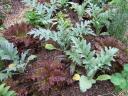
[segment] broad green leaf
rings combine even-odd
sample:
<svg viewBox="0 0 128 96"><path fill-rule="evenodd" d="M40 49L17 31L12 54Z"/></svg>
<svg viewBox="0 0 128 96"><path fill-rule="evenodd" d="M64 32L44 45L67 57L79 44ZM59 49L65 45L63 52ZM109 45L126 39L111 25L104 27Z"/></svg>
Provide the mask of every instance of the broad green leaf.
<svg viewBox="0 0 128 96"><path fill-rule="evenodd" d="M123 77L120 85L119 85L121 89L126 89L128 85L127 86L127 82Z"/></svg>
<svg viewBox="0 0 128 96"><path fill-rule="evenodd" d="M96 80L101 80L99 81L107 80L111 79L111 76L106 74L98 76Z"/></svg>
<svg viewBox="0 0 128 96"><path fill-rule="evenodd" d="M128 64L125 64L124 66L124 70L128 72Z"/></svg>
<svg viewBox="0 0 128 96"><path fill-rule="evenodd" d="M0 96L16 96L16 93L15 92L10 90L10 86L6 86L6 85L7 84L3 83L1 84L0 85Z"/></svg>
<svg viewBox="0 0 128 96"><path fill-rule="evenodd" d="M50 50L52 50L57 49L51 44L46 44L45 47L45 49Z"/></svg>
<svg viewBox="0 0 128 96"><path fill-rule="evenodd" d="M79 82L80 89L82 92L86 92L88 88L89 90L92 86L92 84L96 83L96 81L92 79L89 79L85 76L81 76Z"/></svg>
<svg viewBox="0 0 128 96"><path fill-rule="evenodd" d="M114 85L120 85L122 83L123 79L121 75L122 74L117 73L113 75L112 74L111 81Z"/></svg>

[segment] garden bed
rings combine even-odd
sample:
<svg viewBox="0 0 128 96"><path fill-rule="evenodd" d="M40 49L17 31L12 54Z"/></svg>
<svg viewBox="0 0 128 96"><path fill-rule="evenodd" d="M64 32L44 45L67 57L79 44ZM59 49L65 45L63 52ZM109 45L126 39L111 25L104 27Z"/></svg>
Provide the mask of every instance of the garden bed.
<svg viewBox="0 0 128 96"><path fill-rule="evenodd" d="M11 0L12 8L11 12L7 14L5 19L0 19L0 26L5 25L4 30L0 31L2 33L2 37L0 37L0 57L1 61L0 70L0 76L1 84L5 83L8 86L10 86L10 90L13 90L13 94L8 96L127 96L127 72L128 54L127 43L128 45L127 36L127 26L124 26L127 24L126 20L128 16L127 8L128 2L122 1L117 2L113 0L94 1L84 0L57 0L53 1L47 0ZM123 10L119 2L120 2L125 5ZM118 19L117 16L124 18L117 21L114 18ZM0 96L5 94L10 92L0 93ZM117 22L120 26L116 25ZM20 10L18 13L18 9Z"/></svg>

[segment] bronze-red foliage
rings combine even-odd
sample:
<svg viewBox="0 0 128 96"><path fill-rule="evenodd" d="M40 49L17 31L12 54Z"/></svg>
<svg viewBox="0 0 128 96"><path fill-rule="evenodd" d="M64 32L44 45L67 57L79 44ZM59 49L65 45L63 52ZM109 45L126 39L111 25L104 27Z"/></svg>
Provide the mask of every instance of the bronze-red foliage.
<svg viewBox="0 0 128 96"><path fill-rule="evenodd" d="M72 82L69 74L64 64L60 63L60 61L58 60L39 60L41 61L37 61L34 65L33 67L32 65L30 69L29 67L29 70L27 74L28 77L27 78L32 80L34 81L33 90L35 90L42 93L46 93L45 94L51 90L58 89L62 88L62 87L71 83Z"/></svg>
<svg viewBox="0 0 128 96"><path fill-rule="evenodd" d="M19 52L21 52L27 49L31 49L32 53L34 53L38 51L39 49L40 44L41 44L39 40L37 39L32 38L32 37L27 35L27 31L28 33L32 28L32 26L26 23L22 22L23 23L13 25L4 31L4 33L3 33L5 38L9 40L10 42L14 43L17 48L18 48Z"/></svg>

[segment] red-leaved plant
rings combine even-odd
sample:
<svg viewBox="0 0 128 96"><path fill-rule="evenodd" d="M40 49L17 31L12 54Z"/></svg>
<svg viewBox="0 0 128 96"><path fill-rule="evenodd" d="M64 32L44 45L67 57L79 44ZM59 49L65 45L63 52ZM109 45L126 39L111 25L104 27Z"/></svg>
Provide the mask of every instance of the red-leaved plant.
<svg viewBox="0 0 128 96"><path fill-rule="evenodd" d="M19 52L22 52L27 49L31 49L32 54L33 53L35 53L41 48L39 48L41 44L39 40L37 39L32 38L32 37L27 35L27 32L31 30L32 28L32 26L26 23L22 22L23 23L13 25L4 31L4 33L3 33L5 38L9 40L10 42L14 43L14 44L18 49Z"/></svg>
<svg viewBox="0 0 128 96"><path fill-rule="evenodd" d="M60 63L60 61L56 60L39 60L41 61L37 61L33 66L32 65L30 69L29 67L29 70L27 74L28 77L26 77L34 81L33 90L35 90L44 94L47 94L51 91L49 90L54 90L62 88L63 86L71 84L72 82L70 75L67 70L64 64Z"/></svg>

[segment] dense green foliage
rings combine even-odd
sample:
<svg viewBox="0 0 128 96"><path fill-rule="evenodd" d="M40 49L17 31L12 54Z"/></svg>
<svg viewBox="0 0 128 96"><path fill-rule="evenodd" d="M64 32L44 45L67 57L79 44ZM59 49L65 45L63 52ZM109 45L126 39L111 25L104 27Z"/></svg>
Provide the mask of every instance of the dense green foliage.
<svg viewBox="0 0 128 96"><path fill-rule="evenodd" d="M110 14L108 15L111 15L111 22L108 29L109 34L123 41L125 38L125 34L127 31L127 27L128 21L127 23L128 13L128 1L126 0L113 0L111 3L112 8L110 8Z"/></svg>
<svg viewBox="0 0 128 96"><path fill-rule="evenodd" d="M55 5L56 1L55 3L54 0L50 3L47 4L46 2L44 5L39 3L35 0L23 0L23 1L26 5L31 6L34 8L33 11L31 11L27 13L26 14L26 18L29 23L34 25L35 26L46 26L44 27L48 28L51 26L48 24L52 23L53 19L51 19L52 16L54 11L56 11L57 6Z"/></svg>
<svg viewBox="0 0 128 96"><path fill-rule="evenodd" d="M62 49L66 50L70 45L71 40L70 39L72 36L77 37L84 35L92 34L92 35L94 34L92 30L90 28L89 24L90 22L88 21L82 22L79 24L78 22L75 27L70 27L68 28L66 24L65 26L65 22L67 22L63 20L61 23L57 23L59 24L57 28L58 28L58 31L56 32L52 31L48 29L38 28L40 29L34 29L27 34L32 35L35 37L39 37L41 41L44 37L46 41L52 39L52 40L57 42L60 46ZM67 24L69 24L68 22Z"/></svg>
<svg viewBox="0 0 128 96"><path fill-rule="evenodd" d="M111 76L111 82L118 88L116 89L123 90L128 90L128 64L125 64L124 67L123 71L120 72L122 73L116 73Z"/></svg>
<svg viewBox="0 0 128 96"><path fill-rule="evenodd" d="M80 81L80 88L82 92L84 92L88 89L91 88L92 84L96 82L95 81L93 78L98 70L105 69L109 69L109 68L111 65L111 61L114 61L114 57L118 50L119 49L108 47L110 48L105 47L105 49L101 49L101 52L99 54L94 51L91 50L91 46L90 43L87 44L86 40L80 40L76 38L72 37L72 39L73 45L71 50L66 52L67 55L69 55L69 57L74 63L72 64L76 64L80 66L85 68L86 70L86 76L82 75Z"/></svg>
<svg viewBox="0 0 128 96"><path fill-rule="evenodd" d="M0 73L0 79L1 81L5 79L6 79L14 74L19 73L25 72L24 71L28 62L33 59L33 55L29 56L28 52L29 52L28 50L23 53L20 55L19 54L16 47L12 44L14 43L11 43L4 38L1 37L0 40L0 60L4 61L3 60L11 61L11 62L6 68L3 64L3 68L1 68Z"/></svg>
<svg viewBox="0 0 128 96"><path fill-rule="evenodd" d="M10 87L9 86L5 86L5 83L1 84L0 85L0 96L16 96L16 93L14 91L10 91L9 89Z"/></svg>

